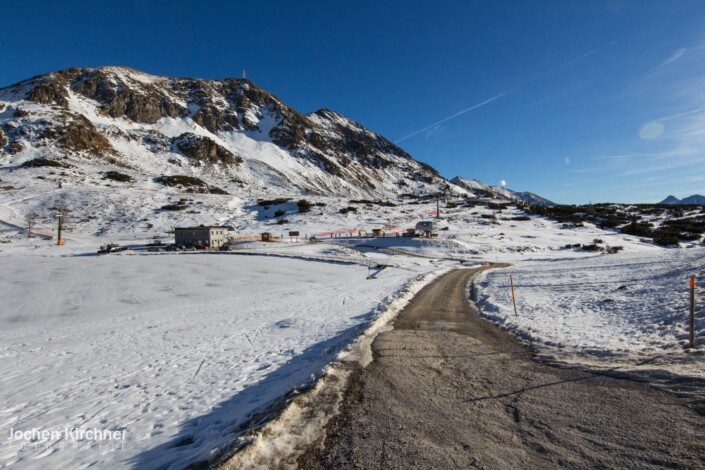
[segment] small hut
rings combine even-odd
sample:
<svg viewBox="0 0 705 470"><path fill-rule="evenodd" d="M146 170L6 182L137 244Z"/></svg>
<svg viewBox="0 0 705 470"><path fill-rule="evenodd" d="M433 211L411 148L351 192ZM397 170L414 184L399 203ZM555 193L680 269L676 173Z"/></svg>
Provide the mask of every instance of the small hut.
<svg viewBox="0 0 705 470"><path fill-rule="evenodd" d="M261 241L265 242L269 242L272 241L272 234L269 232L263 232L261 235Z"/></svg>

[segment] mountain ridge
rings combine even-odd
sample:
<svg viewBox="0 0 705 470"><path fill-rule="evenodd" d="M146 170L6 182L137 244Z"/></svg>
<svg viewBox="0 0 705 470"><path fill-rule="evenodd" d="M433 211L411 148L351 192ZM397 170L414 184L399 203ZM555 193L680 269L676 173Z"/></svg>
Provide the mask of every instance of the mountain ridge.
<svg viewBox="0 0 705 470"><path fill-rule="evenodd" d="M155 177L175 173L215 178L214 183L227 187L234 180L240 185L257 184L301 193L384 197L404 187L420 191L434 191L445 181L432 167L415 159L387 139L337 112L323 109L304 115L246 79L207 80L150 75L130 68L112 66L85 69L73 68L31 78L0 90L0 122L2 126L0 141L4 163L23 163L32 158L96 159ZM180 162L175 167L163 166L163 161Z"/></svg>
<svg viewBox="0 0 705 470"><path fill-rule="evenodd" d="M705 196L695 194L688 197L681 199L677 198L671 194L666 198L657 204L672 205L705 205Z"/></svg>
<svg viewBox="0 0 705 470"><path fill-rule="evenodd" d="M320 198L385 201L434 195L450 190L459 195L473 196L473 192L445 179L433 167L414 158L391 141L338 112L323 108L304 115L246 79L206 80L157 76L122 67L73 68L34 77L0 90L0 217L16 227L22 218L31 218L46 227L54 224L57 211L70 214L76 229L103 237L128 231L150 233L183 225L219 223L234 226L247 226L241 220L256 217L273 217L272 224L287 223L287 219L262 211L258 201L312 198L321 208L327 204ZM543 199L530 193L515 193L505 188L493 187L486 195L503 200L542 203ZM329 201L337 215L341 201Z"/></svg>
<svg viewBox="0 0 705 470"><path fill-rule="evenodd" d="M491 186L476 179L469 179L459 176L457 176L449 181L457 186L467 190L472 196L483 197L491 197L513 201L520 201L532 204L546 206L552 206L556 205L552 201L530 192L519 192L513 191L503 186Z"/></svg>

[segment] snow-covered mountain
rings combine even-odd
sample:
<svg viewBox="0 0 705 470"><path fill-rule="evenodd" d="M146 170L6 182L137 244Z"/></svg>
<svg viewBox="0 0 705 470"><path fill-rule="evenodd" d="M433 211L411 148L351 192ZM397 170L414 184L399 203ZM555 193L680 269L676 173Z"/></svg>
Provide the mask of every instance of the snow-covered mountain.
<svg viewBox="0 0 705 470"><path fill-rule="evenodd" d="M658 203L660 204L671 205L705 205L705 196L699 195L694 195L681 199L679 199L672 195L667 196L669 197Z"/></svg>
<svg viewBox="0 0 705 470"><path fill-rule="evenodd" d="M33 167L50 165L63 170L59 176L40 175L56 183L71 181L87 186L99 184L107 171L120 172L123 185L151 184L163 176L185 176L197 178L195 191L217 188L231 194L260 192L273 193L384 197L402 192L433 191L444 181L433 168L416 160L388 140L340 114L323 109L305 116L246 79L207 80L156 76L123 67L102 67L90 69L71 69L36 77L0 90L0 161L5 168L16 168L29 174Z"/></svg>
<svg viewBox="0 0 705 470"><path fill-rule="evenodd" d="M525 200L541 204L551 203L529 193L518 193L476 181L456 178L454 185L428 165L418 161L384 137L339 113L325 109L304 115L246 79L210 80L156 76L123 67L103 67L87 69L75 68L38 76L0 90L0 221L15 227L26 226L28 217L40 228L52 228L57 212L68 214L73 231L108 237L126 233L159 234L178 226L217 223L239 227L247 225L243 218L277 216L259 212L257 199L310 198L324 206L323 198L393 200L404 194L431 195L449 189L461 195L488 195L509 200Z"/></svg>
<svg viewBox="0 0 705 470"><path fill-rule="evenodd" d="M530 192L516 192L501 186L491 186L476 179L469 179L458 176L449 181L466 190L474 196L483 197L490 197L514 201L523 201L531 204L551 206L555 204L549 200Z"/></svg>

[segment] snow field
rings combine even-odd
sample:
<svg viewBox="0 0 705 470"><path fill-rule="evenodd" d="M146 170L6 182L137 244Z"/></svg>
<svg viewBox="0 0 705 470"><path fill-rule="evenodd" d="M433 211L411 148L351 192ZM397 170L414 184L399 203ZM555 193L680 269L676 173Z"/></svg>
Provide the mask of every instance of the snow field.
<svg viewBox="0 0 705 470"><path fill-rule="evenodd" d="M61 190L36 180L24 180L22 189L0 193L0 247L0 267L13 274L0 280L0 294L5 308L0 316L1 402L0 433L14 427L88 426L128 431L125 450L78 453L39 448L20 451L0 448L0 465L18 461L20 467L170 467L216 455L242 433L249 417L320 374L333 361L345 359L337 352L354 338L365 341L373 337L359 336L375 317L386 318L395 305L378 302L404 293L409 282L420 274L487 261L512 263L513 268L490 271L480 286L480 306L485 316L535 345L542 357L600 368L623 367L660 357L658 367L668 373L703 377L703 353L684 351L687 278L693 273L703 280L703 247L664 249L638 239L591 226L568 229L546 218L513 219L526 214L514 208L495 210L483 206L445 208L438 239L391 237L378 239L329 235L339 231L380 228L389 233L410 228L435 210L435 200L416 204L397 201L395 207L353 203L345 198L307 196L308 201L324 204L299 215L295 197L283 205L259 207L257 191L246 197L184 194L172 188L101 186L79 189L68 184ZM234 252L220 255L171 253L94 256L98 245L112 241L137 246L157 235L169 244L171 227L202 224L231 224L242 239L232 245ZM52 230L54 205L72 207L62 248L38 238L28 239L19 231L24 213L37 212L42 230ZM285 413L271 430L284 437L283 446L295 447L295 415L320 424L303 409L291 415ZM601 255L564 246L594 243L599 238L603 245L624 247L618 255ZM508 286L508 273L514 275L520 317L514 317ZM186 198L190 209L179 212L160 211L160 205ZM698 300L698 342L705 343L702 302ZM283 239L272 243L251 241L266 230ZM375 280L364 280L379 265L386 265ZM301 232L299 241L287 238L289 229ZM305 235L316 235L322 243L305 243ZM274 217L275 210L285 210L283 217ZM12 173L3 183L15 184ZM310 426L300 434L312 436ZM339 212L352 206L358 211Z"/></svg>
<svg viewBox="0 0 705 470"><path fill-rule="evenodd" d="M526 262L508 269L488 272L478 285L481 310L487 318L523 338L548 355L555 355L563 360L586 361L613 365L624 361L634 364L655 356L682 356L688 345L689 329L689 277L694 274L702 282L696 291L696 312L695 337L702 347L705 342L705 312L702 283L705 278L705 264L702 248L663 250L657 253L639 253L608 255L579 259ZM684 365L680 359L674 368L683 373L705 377L702 354L694 353ZM514 313L509 283L510 273L513 278L517 301L518 317Z"/></svg>
<svg viewBox="0 0 705 470"><path fill-rule="evenodd" d="M0 433L6 437L13 430L78 428L126 431L128 437L120 449L84 450L59 449L59 442L36 442L21 449L4 442L0 450L0 465L16 464L22 468L84 468L90 466L123 468L135 465L152 468L201 458L233 438L227 434L245 421L247 417L297 387L305 385L337 356L338 351L367 327L376 314L378 301L398 291L414 274L404 270L385 271L375 280L365 280L369 270L365 266L330 264L278 258L206 255L75 257L8 256L0 258L3 272L13 273L0 279L0 297L5 305L0 316L0 404Z"/></svg>

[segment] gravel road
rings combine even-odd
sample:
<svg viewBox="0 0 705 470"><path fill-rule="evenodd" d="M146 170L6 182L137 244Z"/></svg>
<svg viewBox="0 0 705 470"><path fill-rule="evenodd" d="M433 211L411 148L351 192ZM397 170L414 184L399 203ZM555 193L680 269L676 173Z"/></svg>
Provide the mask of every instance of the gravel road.
<svg viewBox="0 0 705 470"><path fill-rule="evenodd" d="M705 468L705 417L686 407L672 396L635 382L537 363L532 358L532 352L512 337L479 317L475 308L467 300L466 284L479 270L454 270L423 289L395 321L394 329L380 334L373 344L374 361L366 368L354 373L340 414L328 423L325 442L308 450L298 461L299 468L362 468L366 469L423 468L543 469L550 468L592 469L597 468Z"/></svg>

